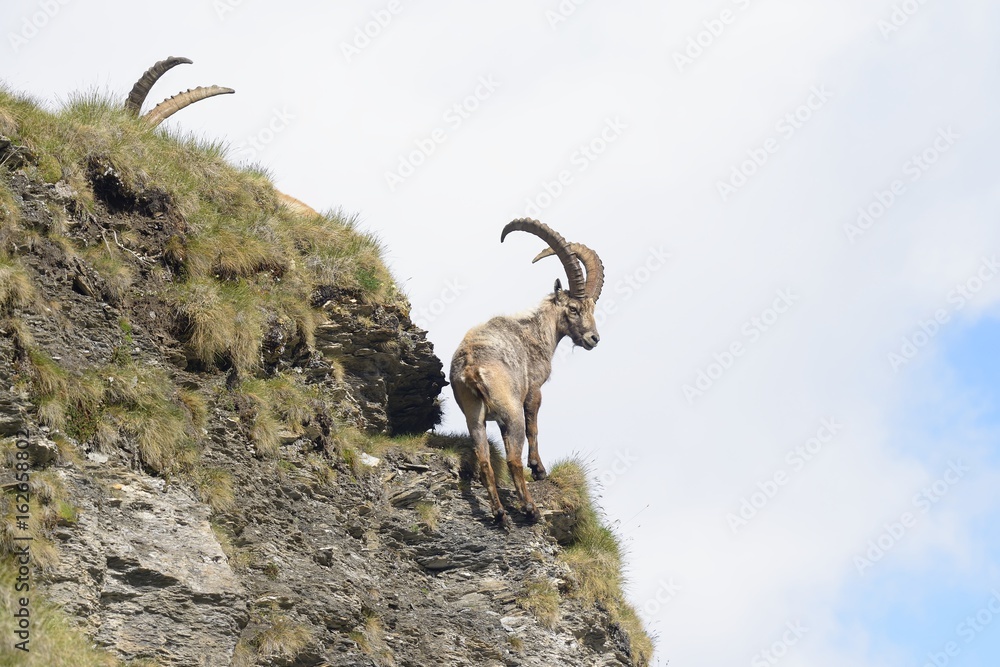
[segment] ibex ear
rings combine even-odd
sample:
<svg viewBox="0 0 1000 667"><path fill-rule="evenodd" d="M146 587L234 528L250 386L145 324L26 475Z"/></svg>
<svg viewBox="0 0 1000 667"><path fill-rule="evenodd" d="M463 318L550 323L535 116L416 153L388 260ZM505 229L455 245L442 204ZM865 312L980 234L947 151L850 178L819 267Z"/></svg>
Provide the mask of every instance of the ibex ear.
<svg viewBox="0 0 1000 667"><path fill-rule="evenodd" d="M561 290L562 292L562 288L561 283L559 279L556 279L554 286L554 294L558 295Z"/></svg>

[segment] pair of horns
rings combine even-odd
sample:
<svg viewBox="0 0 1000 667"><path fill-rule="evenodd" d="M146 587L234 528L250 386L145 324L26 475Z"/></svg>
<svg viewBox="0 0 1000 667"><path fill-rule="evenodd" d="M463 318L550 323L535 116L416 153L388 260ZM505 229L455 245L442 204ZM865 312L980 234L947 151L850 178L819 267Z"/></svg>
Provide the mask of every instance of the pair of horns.
<svg viewBox="0 0 1000 667"><path fill-rule="evenodd" d="M583 244L567 242L562 236L543 223L529 218L513 220L504 227L501 236L501 243L511 231L523 231L536 235L550 245L533 259L533 263L552 255L558 256L566 272L571 296L578 299L588 297L598 300L602 290L604 281L604 268L598 254ZM583 276L586 269L586 278Z"/></svg>
<svg viewBox="0 0 1000 667"><path fill-rule="evenodd" d="M217 95L235 93L233 89L213 85L206 87L197 87L175 95L161 102L143 116L154 128L175 113L196 102ZM187 58L172 56L157 62L145 72L132 88L125 104L125 109L136 116L140 114L141 108L152 87L162 75L179 64L192 64L193 61Z"/></svg>

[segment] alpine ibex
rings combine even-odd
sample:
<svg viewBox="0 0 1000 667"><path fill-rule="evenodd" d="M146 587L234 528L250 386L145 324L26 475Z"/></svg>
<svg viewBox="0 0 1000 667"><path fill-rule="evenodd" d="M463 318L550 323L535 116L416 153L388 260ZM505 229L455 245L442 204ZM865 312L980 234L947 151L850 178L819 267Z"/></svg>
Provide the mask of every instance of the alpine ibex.
<svg viewBox="0 0 1000 667"><path fill-rule="evenodd" d="M529 446L528 462L535 480L544 479L547 473L538 455L537 436L537 415L541 400L540 388L550 377L552 358L561 339L568 335L574 343L590 351L600 340L595 323L595 305L603 287L604 269L598 254L582 244L568 242L545 224L531 219L517 219L506 225L502 231L501 243L511 231L526 231L539 237L549 245L532 262L553 255L559 256L569 280L568 292L562 289L560 281L556 280L554 289L533 312L522 315L495 317L469 331L453 356L450 380L457 403L465 415L479 465L481 480L487 490L496 522L508 528L511 523L498 497L495 477L490 461L485 421L495 421L500 427L505 447L508 467L526 514L535 522L540 516L525 483L522 460L522 446L526 435Z"/></svg>
<svg viewBox="0 0 1000 667"><path fill-rule="evenodd" d="M201 100L218 95L236 93L233 89L213 85L206 87L196 87L173 96L161 102L141 117L155 127L172 115L192 104ZM180 64L193 64L189 58L171 56L156 63L148 69L134 85L125 103L125 109L135 116L139 116L142 106L152 87L167 71ZM299 200L276 190L279 200L287 207L297 214L308 216L319 216L318 212Z"/></svg>

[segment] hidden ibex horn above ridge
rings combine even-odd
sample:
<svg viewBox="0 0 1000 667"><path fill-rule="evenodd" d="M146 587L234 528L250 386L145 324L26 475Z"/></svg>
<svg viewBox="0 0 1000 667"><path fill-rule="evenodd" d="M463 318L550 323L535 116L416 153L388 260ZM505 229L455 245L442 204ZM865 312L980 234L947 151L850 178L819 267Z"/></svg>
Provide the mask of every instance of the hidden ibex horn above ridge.
<svg viewBox="0 0 1000 667"><path fill-rule="evenodd" d="M535 480L544 479L547 473L538 455L537 416L541 401L541 386L548 380L556 347L562 338L569 336L574 344L591 351L600 340L595 321L595 306L603 287L604 267L596 252L582 244L567 242L561 235L539 221L525 218L512 221L502 229L501 243L511 231L525 231L541 238L550 246L537 255L533 261L554 255L560 258L568 278L568 292L557 279L553 290L534 311L520 316L498 316L469 330L454 354L450 372L450 380L456 400L464 415L474 444L482 483L488 492L495 521L508 529L511 522L499 499L494 472L491 466L485 422L494 420L501 430L509 470L525 513L534 522L541 517L525 482L522 460L523 440L527 437L529 448L528 462Z"/></svg>
<svg viewBox="0 0 1000 667"><path fill-rule="evenodd" d="M152 127L156 127L172 115L196 102L219 95L236 93L234 89L213 85L205 87L201 86L187 90L162 101L142 116ZM125 110L136 116L140 116L142 107L152 87L167 71L180 64L190 64L194 62L188 58L171 56L163 60L157 62L147 70L134 85L125 101ZM301 215L318 216L318 212L301 201L282 192L276 191L279 200L292 211Z"/></svg>
<svg viewBox="0 0 1000 667"><path fill-rule="evenodd" d="M198 101L218 95L236 93L233 89L213 85L206 87L199 87L182 92L159 103L142 117L155 127L175 113ZM187 58L171 56L156 63L146 71L133 87L125 103L125 109L136 116L140 114L142 106L152 87L167 71L180 64L190 64L194 62Z"/></svg>

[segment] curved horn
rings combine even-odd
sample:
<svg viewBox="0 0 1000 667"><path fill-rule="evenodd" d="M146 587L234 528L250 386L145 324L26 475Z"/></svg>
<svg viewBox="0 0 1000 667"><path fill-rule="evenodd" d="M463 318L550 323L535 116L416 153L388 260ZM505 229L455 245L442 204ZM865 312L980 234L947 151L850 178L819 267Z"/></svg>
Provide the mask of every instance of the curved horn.
<svg viewBox="0 0 1000 667"><path fill-rule="evenodd" d="M176 112L198 101L217 95L236 93L233 89L220 87L214 85L207 87L198 87L181 93L161 102L143 116L154 128Z"/></svg>
<svg viewBox="0 0 1000 667"><path fill-rule="evenodd" d="M145 72L132 88L125 103L125 109L138 117L142 106L150 90L159 78L170 69L180 64L192 64L193 61L187 58L172 56L157 62Z"/></svg>
<svg viewBox="0 0 1000 667"><path fill-rule="evenodd" d="M595 300L599 299L604 283L604 266L597 253L585 245L577 243L569 243L569 249L579 258L586 270L586 294ZM540 252L531 262L534 263L544 258L556 254L550 247Z"/></svg>
<svg viewBox="0 0 1000 667"><path fill-rule="evenodd" d="M524 231L536 235L549 245L554 254L558 256L564 267L569 281L570 295L575 298L584 298L587 294L583 270L568 243L562 236L543 223L529 218L513 220L504 227L501 236L502 243L509 232L514 231Z"/></svg>

